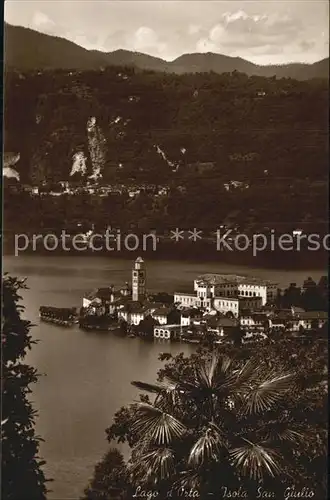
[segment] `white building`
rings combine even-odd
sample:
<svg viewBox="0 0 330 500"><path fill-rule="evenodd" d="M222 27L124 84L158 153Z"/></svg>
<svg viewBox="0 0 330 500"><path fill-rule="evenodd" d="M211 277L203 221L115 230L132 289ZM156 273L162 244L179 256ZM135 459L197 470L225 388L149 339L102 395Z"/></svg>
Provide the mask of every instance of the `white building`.
<svg viewBox="0 0 330 500"><path fill-rule="evenodd" d="M298 331L301 329L308 330L320 328L328 321L328 313L321 311L308 311L304 312L298 313L294 315L291 321L293 331Z"/></svg>
<svg viewBox="0 0 330 500"><path fill-rule="evenodd" d="M184 307L199 307L198 304L200 302L197 297L196 294L185 293L181 292L175 292L174 297L174 303L179 304Z"/></svg>
<svg viewBox="0 0 330 500"><path fill-rule="evenodd" d="M206 292L208 290L211 296L234 297L262 297L262 305L264 305L268 302L272 302L276 297L277 291L277 284L272 282L256 278L234 275L208 274L204 274L194 280L194 290L198 293Z"/></svg>
<svg viewBox="0 0 330 500"><path fill-rule="evenodd" d="M83 307L86 308L90 307L93 304L103 304L108 305L114 301L115 294L114 287L111 285L110 287L104 288L99 288L87 294L83 297Z"/></svg>
<svg viewBox="0 0 330 500"><path fill-rule="evenodd" d="M250 335L250 334L260 332L258 333L263 333L267 331L271 327L271 323L269 319L266 315L260 314L253 314L246 316L240 316L240 325L245 332Z"/></svg>
<svg viewBox="0 0 330 500"><path fill-rule="evenodd" d="M118 318L123 320L127 322L128 324L138 326L150 313L150 308L146 306L143 306L139 303L132 303L132 302L126 305L122 309L118 309Z"/></svg>
<svg viewBox="0 0 330 500"><path fill-rule="evenodd" d="M162 307L158 308L152 312L152 317L161 325L163 325L167 324L168 318L168 316L171 310L169 308L165 307Z"/></svg>
<svg viewBox="0 0 330 500"><path fill-rule="evenodd" d="M232 313L234 317L238 317L239 313L239 299L237 298L219 297L214 297L213 302L213 308L217 311L223 314L230 312Z"/></svg>
<svg viewBox="0 0 330 500"><path fill-rule="evenodd" d="M176 292L174 295L174 302L180 304L180 308L203 308L208 311L215 310L223 314L230 312L236 317L240 314L240 310L247 308L256 309L275 299L277 292L277 288L276 284L263 282L259 280L237 276L229 275L222 275L206 274L194 280L194 293L184 293Z"/></svg>
<svg viewBox="0 0 330 500"><path fill-rule="evenodd" d="M181 314L180 321L180 325L183 327L191 326L193 324L200 324L201 322L201 315L199 311L192 309L185 309Z"/></svg>
<svg viewBox="0 0 330 500"><path fill-rule="evenodd" d="M146 307L142 307L141 309L134 311L131 312L130 317L128 322L132 325L138 326L140 323L140 322L144 320L149 313L149 309Z"/></svg>
<svg viewBox="0 0 330 500"><path fill-rule="evenodd" d="M203 308L209 311L214 310L224 314L230 311L234 316L238 316L239 312L239 299L234 297L230 298L226 296L213 296L210 288L206 286L201 285L197 291L195 295L191 294L179 293L175 293L174 298L174 303L179 303L182 307L199 308ZM181 321L185 322L184 317Z"/></svg>
<svg viewBox="0 0 330 500"><path fill-rule="evenodd" d="M168 340L179 337L181 329L180 325L166 325L162 326L155 326L154 329L154 338L157 339L163 339Z"/></svg>

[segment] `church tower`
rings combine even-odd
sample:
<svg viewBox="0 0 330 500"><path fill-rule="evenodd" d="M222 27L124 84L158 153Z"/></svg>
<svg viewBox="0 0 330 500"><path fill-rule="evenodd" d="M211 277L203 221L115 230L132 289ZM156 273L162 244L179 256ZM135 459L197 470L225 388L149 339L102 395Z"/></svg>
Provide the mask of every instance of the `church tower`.
<svg viewBox="0 0 330 500"><path fill-rule="evenodd" d="M132 271L132 300L135 301L143 300L145 298L146 290L145 285L146 287L146 274L144 260L140 257L138 257L135 262Z"/></svg>

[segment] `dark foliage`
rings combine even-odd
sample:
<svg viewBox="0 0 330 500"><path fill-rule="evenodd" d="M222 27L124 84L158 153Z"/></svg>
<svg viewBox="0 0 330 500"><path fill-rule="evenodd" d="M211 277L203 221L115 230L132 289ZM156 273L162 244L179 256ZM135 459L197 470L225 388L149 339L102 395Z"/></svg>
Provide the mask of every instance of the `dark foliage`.
<svg viewBox="0 0 330 500"><path fill-rule="evenodd" d="M111 448L105 455L101 461L96 465L93 478L91 481L89 486L85 489L83 500L121 500L127 487L127 480L125 476L125 463L122 454L116 449Z"/></svg>
<svg viewBox="0 0 330 500"><path fill-rule="evenodd" d="M305 280L302 288L295 283L291 283L289 287L282 292L279 289L276 301L277 306L284 308L289 308L293 306L299 307L307 311L328 311L329 298L328 283L328 276L322 276L317 284L309 277Z"/></svg>
<svg viewBox="0 0 330 500"><path fill-rule="evenodd" d="M140 491L158 491L157 498L163 499L176 481L186 483L185 492L189 491L188 485L196 483L206 499L208 493L220 493L223 485L248 492L246 497L254 500L258 485L265 490L276 492L274 498L283 498L284 488L294 485L296 489L311 488L315 498L324 498L326 485L326 466L327 349L326 342L318 340L285 339L278 342L270 341L260 342L257 352L255 346L247 347L221 346L221 356L230 356L234 365L240 369L249 360L253 360L251 367L244 376L252 381L258 379L257 373L282 374L290 372L294 374L294 384L287 386L283 400L280 396L282 382L271 382L272 388L261 390L254 403L261 409L266 401L273 408L250 416L217 406L216 397L222 385L224 390L234 389L237 373L221 381L221 373L213 366L214 372L198 371L210 354L210 348L202 348L190 357L163 354L160 358L167 363L159 372L157 385L138 382L134 383L140 390L151 393L152 397L141 395L141 405L123 408L118 411L112 425L107 431L109 441L127 442L132 449L132 456L126 467L126 490L121 498L130 499L138 483ZM243 468L237 463L234 467L227 462L225 455L221 455L221 470L214 459L222 445L218 440L219 428L205 429L216 422L221 414L221 430L226 429L226 423L230 422L230 433L220 439L239 439L240 433L247 433L252 441L254 432L261 439L268 437L262 445L268 450L264 456L261 450L250 450L247 444L241 444L240 453L245 454L247 460ZM253 471L254 452L262 464L274 467L272 459L281 461L281 476L256 481L244 473ZM196 464L196 474L186 468L185 456L190 451L190 465ZM157 428L159 443L149 450L151 434L155 437ZM101 481L99 487L105 496L109 490L106 481ZM177 436L170 446L164 442L172 433ZM191 430L186 434L178 425L179 420ZM232 404L238 404L233 391L228 401ZM212 406L208 404L210 393L214 393ZM177 472L186 470L181 479ZM184 395L185 391L190 393L186 402ZM273 396L278 403L274 407ZM164 419L158 420L161 412ZM178 498L174 492L172 498Z"/></svg>
<svg viewBox="0 0 330 500"><path fill-rule="evenodd" d="M35 434L34 428L36 413L29 400L30 386L37 382L38 375L36 370L23 362L27 350L31 348L34 342L30 334L31 323L21 317L24 309L19 303L21 298L19 294L20 289L26 288L25 283L5 275L2 285L2 363L2 426L1 432L2 444L2 468L1 487L3 500L46 500L46 481L42 468L45 462L39 459L39 447L41 439Z"/></svg>

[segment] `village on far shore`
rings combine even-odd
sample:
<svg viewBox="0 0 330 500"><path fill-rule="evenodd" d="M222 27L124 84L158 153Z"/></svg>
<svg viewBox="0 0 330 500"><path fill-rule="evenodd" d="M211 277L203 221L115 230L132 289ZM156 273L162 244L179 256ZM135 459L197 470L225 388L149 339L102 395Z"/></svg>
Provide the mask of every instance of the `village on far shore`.
<svg viewBox="0 0 330 500"><path fill-rule="evenodd" d="M147 269L143 259L139 256L132 265L131 285L127 282L117 289L113 286L99 288L85 295L82 300L82 306L78 315L76 308L62 309L41 306L40 311L40 318L66 327L78 322L81 329L90 330L118 331L131 337L139 336L170 341L182 341L199 343L206 339L219 343L239 335L242 342L254 342L285 331L298 336L303 332L320 332L327 326L328 314L323 310L305 310L301 307L291 305L287 307L281 306L279 299L281 293L277 283L257 278L227 274L208 273L196 277L193 282L191 293L176 292L172 295L164 292L147 293ZM308 280L303 285L308 286Z"/></svg>

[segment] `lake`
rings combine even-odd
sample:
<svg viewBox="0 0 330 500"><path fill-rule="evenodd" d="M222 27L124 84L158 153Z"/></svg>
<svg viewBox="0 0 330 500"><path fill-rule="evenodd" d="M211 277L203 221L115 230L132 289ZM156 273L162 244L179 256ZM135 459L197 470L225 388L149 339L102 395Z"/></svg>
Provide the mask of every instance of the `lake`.
<svg viewBox="0 0 330 500"><path fill-rule="evenodd" d="M195 348L189 345L171 344L165 341L151 343L135 338L122 338L109 333L84 332L76 327L65 329L46 323L39 324L38 310L40 305L49 305L61 307L81 306L83 294L97 287L120 285L131 280L131 261L99 257L47 256L24 255L17 257L4 257L4 270L15 276L28 278L27 282L29 289L22 294L26 317L36 325L33 329L33 337L40 340L28 354L27 361L36 367L43 375L33 389L33 400L35 408L39 411L36 427L37 432L45 441L41 446L41 455L47 462L44 473L55 480L50 485L49 500L75 500L79 498L93 473L94 467L109 447L104 430L111 424L114 413L122 406L137 398L139 392L129 383L133 380L155 381L157 370L163 365L158 360L158 354L165 351L174 354L181 352L190 353ZM189 291L196 275L209 272L241 274L274 280L283 288L293 281L300 285L308 275L317 280L322 276L322 271L287 271L247 268L209 262L205 264L179 261L146 261L148 291Z"/></svg>

